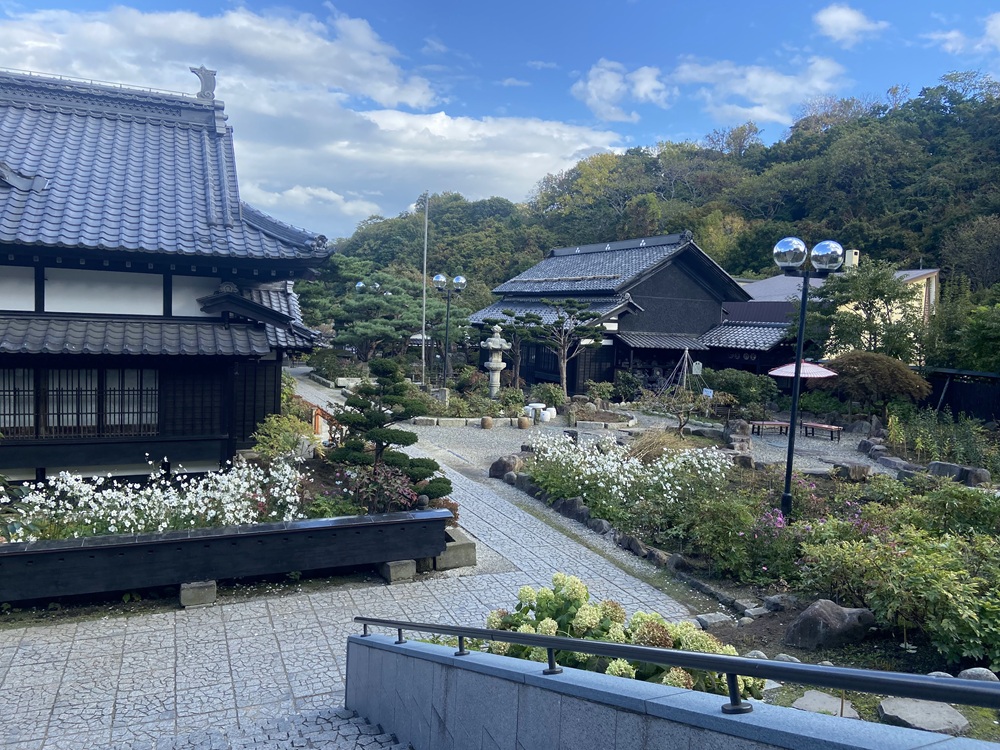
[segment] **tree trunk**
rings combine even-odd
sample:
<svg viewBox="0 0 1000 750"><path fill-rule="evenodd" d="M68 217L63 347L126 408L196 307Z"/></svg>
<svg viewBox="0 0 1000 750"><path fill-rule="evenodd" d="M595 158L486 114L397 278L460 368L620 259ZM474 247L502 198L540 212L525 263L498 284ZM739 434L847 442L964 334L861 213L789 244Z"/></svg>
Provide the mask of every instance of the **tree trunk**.
<svg viewBox="0 0 1000 750"><path fill-rule="evenodd" d="M564 397L568 398L567 375L567 369L568 359L565 353L560 352L559 357L560 381L563 391Z"/></svg>

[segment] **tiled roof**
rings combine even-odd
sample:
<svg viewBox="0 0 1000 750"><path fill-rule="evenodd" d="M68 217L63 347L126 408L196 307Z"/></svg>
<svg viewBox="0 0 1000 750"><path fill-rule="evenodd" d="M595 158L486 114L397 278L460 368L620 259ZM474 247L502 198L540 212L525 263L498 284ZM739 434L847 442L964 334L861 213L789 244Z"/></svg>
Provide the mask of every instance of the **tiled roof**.
<svg viewBox="0 0 1000 750"><path fill-rule="evenodd" d="M742 285L755 301L786 301L790 299L800 299L802 292L802 281L800 277L777 275L760 281L749 282ZM899 270L894 273L896 278L908 283L938 274L938 269L923 269L921 270ZM826 277L810 277L810 286L813 290L821 288ZM831 275L836 276L842 275L842 271Z"/></svg>
<svg viewBox="0 0 1000 750"><path fill-rule="evenodd" d="M469 316L470 323L481 324L488 319L504 320L506 316L503 311L508 310L517 315L534 313L540 316L544 324L553 323L558 317L556 310L551 306L543 303L538 299L507 298L476 312ZM629 299L624 295L618 295L613 297L585 298L578 301L589 303L588 310L603 318L622 308L631 304Z"/></svg>
<svg viewBox="0 0 1000 750"><path fill-rule="evenodd" d="M0 171L0 243L161 254L173 256L254 259L322 259L328 254L324 243L310 233L285 225L240 202L231 129L226 125L222 102L19 74L0 72L0 159L8 172Z"/></svg>
<svg viewBox="0 0 1000 750"><path fill-rule="evenodd" d="M271 351L267 333L262 329L247 325L227 325L220 323L174 323L170 322L33 316L0 318L0 353L11 354L196 355L247 356L263 356Z"/></svg>
<svg viewBox="0 0 1000 750"><path fill-rule="evenodd" d="M615 336L623 343L634 349L644 349L707 350L708 346L697 339L681 335L651 332L618 332Z"/></svg>
<svg viewBox="0 0 1000 750"><path fill-rule="evenodd" d="M281 327L268 324L265 328L270 345L277 348L294 349L308 349L312 347L318 334L302 325L302 317L297 295L293 292L291 282L277 282L243 290L243 296L255 302L292 318L292 323L287 327Z"/></svg>
<svg viewBox="0 0 1000 750"><path fill-rule="evenodd" d="M726 321L721 325L714 328L699 337L700 341L708 347L766 351L771 349L787 337L789 325L784 323L764 323L734 322Z"/></svg>
<svg viewBox="0 0 1000 750"><path fill-rule="evenodd" d="M692 241L691 233L686 232L664 236L555 249L540 263L494 289L496 294L554 294L563 296L582 293L597 294L612 294L620 290L645 272L676 253Z"/></svg>

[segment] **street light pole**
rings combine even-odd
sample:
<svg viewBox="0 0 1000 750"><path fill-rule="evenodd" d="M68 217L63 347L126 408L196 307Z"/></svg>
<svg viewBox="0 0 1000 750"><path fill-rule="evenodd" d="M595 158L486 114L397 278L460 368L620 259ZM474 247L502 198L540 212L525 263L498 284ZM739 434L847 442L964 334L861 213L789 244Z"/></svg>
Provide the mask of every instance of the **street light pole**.
<svg viewBox="0 0 1000 750"><path fill-rule="evenodd" d="M819 243L810 251L801 239L794 237L785 237L774 246L773 255L776 263L786 275L802 278L802 287L796 348L796 356L793 383L784 486L781 502L781 512L786 519L790 518L792 511L791 481L792 475L799 400L801 389L801 375L807 304L810 289L809 282L811 273L808 265L813 265L815 276L822 277L837 270L844 261L844 250L839 243L828 240Z"/></svg>
<svg viewBox="0 0 1000 750"><path fill-rule="evenodd" d="M438 274L433 277L433 282L438 291L445 295L446 299L446 320L444 366L444 380L446 385L450 376L450 308L452 293L459 293L465 288L467 281L463 275L455 276L451 281L451 286L448 285L448 279L442 274Z"/></svg>

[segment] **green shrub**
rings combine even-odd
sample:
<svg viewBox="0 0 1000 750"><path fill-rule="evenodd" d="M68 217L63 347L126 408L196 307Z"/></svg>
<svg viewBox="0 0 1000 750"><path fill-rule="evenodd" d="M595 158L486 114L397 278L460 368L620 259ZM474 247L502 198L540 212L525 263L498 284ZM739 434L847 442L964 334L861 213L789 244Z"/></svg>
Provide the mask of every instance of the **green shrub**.
<svg viewBox="0 0 1000 750"><path fill-rule="evenodd" d="M585 394L592 400L610 400L614 392L614 383L605 381L599 382L588 380L585 383Z"/></svg>
<svg viewBox="0 0 1000 750"><path fill-rule="evenodd" d="M549 406L560 406L566 403L567 399L559 384L551 383L538 383L533 385L530 391L532 402L543 403Z"/></svg>
<svg viewBox="0 0 1000 750"><path fill-rule="evenodd" d="M756 404L762 405L777 399L779 392L776 382L773 378L763 375L756 375L747 371L729 368L720 370L714 370L710 368L704 368L702 376L707 386L717 391L722 391L733 396L741 406Z"/></svg>
<svg viewBox="0 0 1000 750"><path fill-rule="evenodd" d="M255 450L266 460L270 461L295 455L300 449L303 442L318 447L318 441L314 434L310 424L292 415L276 414L271 414L260 423L252 436L255 443Z"/></svg>
<svg viewBox="0 0 1000 750"><path fill-rule="evenodd" d="M615 372L615 380L611 396L611 400L618 403L631 402L638 400L642 394L642 389L644 382L639 376L627 371L620 370Z"/></svg>

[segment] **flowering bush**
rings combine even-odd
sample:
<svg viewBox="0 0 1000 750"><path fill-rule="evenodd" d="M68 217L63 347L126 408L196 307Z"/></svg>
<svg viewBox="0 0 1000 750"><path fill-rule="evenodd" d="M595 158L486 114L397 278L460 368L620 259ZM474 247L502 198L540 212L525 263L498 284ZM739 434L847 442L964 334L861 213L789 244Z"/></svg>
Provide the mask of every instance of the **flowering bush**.
<svg viewBox="0 0 1000 750"><path fill-rule="evenodd" d="M622 605L612 600L591 604L588 587L578 578L555 572L552 579L552 587L536 589L526 585L520 589L514 610L496 609L486 617L486 628L653 647L719 654L736 655L737 651L689 622L670 623L657 613L635 612L630 621ZM655 682L724 695L728 694L725 676L718 673L615 659L567 651L558 651L555 658L558 663L613 675ZM543 662L547 660L547 650L496 641L489 644L490 652ZM740 676L739 683L742 696L760 696L764 680Z"/></svg>
<svg viewBox="0 0 1000 750"><path fill-rule="evenodd" d="M714 448L686 450L663 454L647 462L629 454L628 449L609 440L583 447L562 436L550 437L542 436L534 445L534 454L528 468L535 482L552 496L565 498L583 496L593 515L607 520L625 532L650 537L674 524L681 503L695 503L702 498L718 495L724 489L730 461L722 452Z"/></svg>
<svg viewBox="0 0 1000 750"><path fill-rule="evenodd" d="M300 495L301 474L289 462L275 461L265 468L248 462L238 462L227 470L196 477L171 477L162 471L146 482L127 482L100 476L89 479L63 472L42 482L22 484L18 498L0 488L0 507L15 508L17 524L0 529L9 541L29 541L39 539L57 539L117 533L128 534L159 532L197 527L214 527L274 521L290 521L302 517Z"/></svg>

